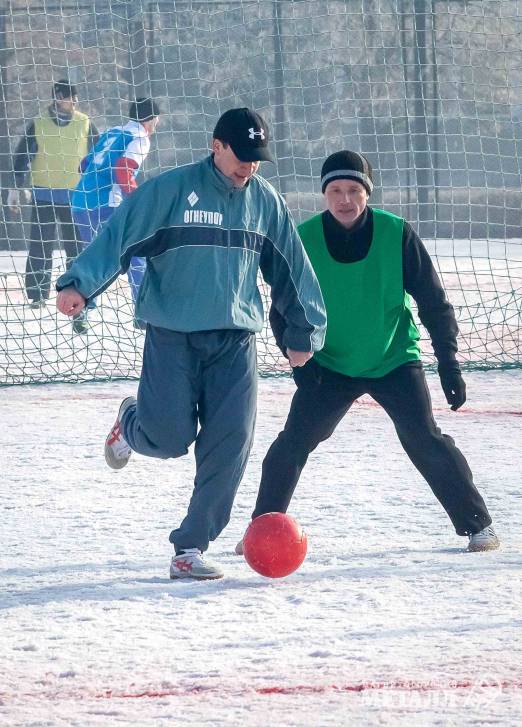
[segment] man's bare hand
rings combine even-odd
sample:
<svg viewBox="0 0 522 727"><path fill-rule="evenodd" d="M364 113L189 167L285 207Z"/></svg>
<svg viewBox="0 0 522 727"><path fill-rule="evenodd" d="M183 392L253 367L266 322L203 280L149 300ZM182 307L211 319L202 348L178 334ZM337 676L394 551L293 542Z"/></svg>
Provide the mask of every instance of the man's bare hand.
<svg viewBox="0 0 522 727"><path fill-rule="evenodd" d="M11 213L14 214L20 214L21 210L20 205L20 195L19 190L15 189L9 189L7 197L7 204Z"/></svg>
<svg viewBox="0 0 522 727"><path fill-rule="evenodd" d="M313 352L308 352L296 351L291 349L287 349L287 353L290 364L293 368L300 367L304 366L307 362L313 355Z"/></svg>
<svg viewBox="0 0 522 727"><path fill-rule="evenodd" d="M86 304L85 298L73 287L66 287L57 294L56 303L58 310L65 315L72 316L79 314L84 308Z"/></svg>
<svg viewBox="0 0 522 727"><path fill-rule="evenodd" d="M9 189L7 196L7 204L11 213L17 215L21 213L21 209L22 207L31 203L32 197L31 192L26 189L19 190L17 189Z"/></svg>

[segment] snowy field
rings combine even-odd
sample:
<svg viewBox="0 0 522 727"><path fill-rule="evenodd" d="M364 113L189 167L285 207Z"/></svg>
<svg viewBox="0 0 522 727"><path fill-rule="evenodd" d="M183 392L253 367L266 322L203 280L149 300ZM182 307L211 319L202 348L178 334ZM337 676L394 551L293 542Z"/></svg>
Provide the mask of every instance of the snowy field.
<svg viewBox="0 0 522 727"><path fill-rule="evenodd" d="M522 513L520 452L522 421L522 370L467 374L468 404L456 414L447 409L434 374L429 376L437 418L443 430L454 436L468 458L503 543L500 552L469 554L429 489L404 456L389 420L369 399L359 401L331 439L310 457L290 510L309 534L309 554L299 571L282 580L268 580L256 574L232 551L250 518L264 453L284 422L293 388L291 380L261 380L255 447L228 527L208 553L227 573L222 581L190 583L168 581L169 533L185 513L194 473L193 457L161 463L135 455L125 471L110 472L103 459L103 441L122 397L134 392L136 382L9 387L0 390L3 430L1 439L0 632L0 724L10 727L146 725L267 727L487 725L514 727L522 723L521 575Z"/></svg>

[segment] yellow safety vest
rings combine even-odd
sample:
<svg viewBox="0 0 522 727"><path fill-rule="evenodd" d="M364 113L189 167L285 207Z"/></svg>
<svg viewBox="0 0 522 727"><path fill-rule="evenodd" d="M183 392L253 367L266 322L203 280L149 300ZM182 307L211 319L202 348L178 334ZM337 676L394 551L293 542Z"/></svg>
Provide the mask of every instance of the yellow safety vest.
<svg viewBox="0 0 522 727"><path fill-rule="evenodd" d="M38 146L38 150L31 164L31 186L42 187L56 189L74 189L81 178L78 169L80 162L87 154L90 123L88 116L75 110L72 120L65 126L58 126L49 115L39 118L35 120L35 134Z"/></svg>

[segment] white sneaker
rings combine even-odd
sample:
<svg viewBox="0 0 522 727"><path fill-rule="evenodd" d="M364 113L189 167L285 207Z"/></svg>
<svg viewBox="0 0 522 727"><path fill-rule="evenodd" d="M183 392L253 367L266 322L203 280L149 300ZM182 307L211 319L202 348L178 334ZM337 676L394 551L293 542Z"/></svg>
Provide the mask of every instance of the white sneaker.
<svg viewBox="0 0 522 727"><path fill-rule="evenodd" d="M244 554L243 543L243 539L242 539L236 544L235 549L235 554L238 555L242 555Z"/></svg>
<svg viewBox="0 0 522 727"><path fill-rule="evenodd" d="M125 467L129 460L132 453L131 449L121 433L121 420L123 415L131 405L136 404L136 398L131 396L124 399L120 406L117 418L109 434L106 439L104 451L105 459L109 467L116 470Z"/></svg>
<svg viewBox="0 0 522 727"><path fill-rule="evenodd" d="M498 549L500 546L500 542L492 526L488 526L477 533L470 535L469 538L468 552L477 552Z"/></svg>
<svg viewBox="0 0 522 727"><path fill-rule="evenodd" d="M185 579L206 580L222 578L224 574L217 566L204 559L203 555L199 549L194 548L192 549L187 549L182 553L173 557L171 561L170 570L170 579Z"/></svg>

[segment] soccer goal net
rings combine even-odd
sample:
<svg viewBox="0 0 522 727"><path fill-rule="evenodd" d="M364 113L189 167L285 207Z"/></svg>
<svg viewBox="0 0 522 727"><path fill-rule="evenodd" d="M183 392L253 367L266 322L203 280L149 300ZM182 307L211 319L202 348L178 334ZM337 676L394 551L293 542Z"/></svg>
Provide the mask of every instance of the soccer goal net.
<svg viewBox="0 0 522 727"><path fill-rule="evenodd" d="M264 164L260 171L281 191L299 223L323 208L318 175L326 155L343 148L364 152L375 169L375 190L370 203L405 217L426 242L459 319L461 363L469 367L521 366L522 236L521 230L522 0L38 0L5 0L0 3L0 156L3 206L0 221L0 384L92 380L139 375L144 332L136 327L128 278L120 276L90 313L87 330L78 334L54 306L54 282L72 255L66 216L68 200L57 194L75 186L73 167L44 179L41 171L50 157L76 154L71 134L59 126L45 138L45 125L57 108L52 86L61 80L73 85L79 98L76 108L100 132L128 121L129 100L152 96L164 110L141 175L144 180L172 167L201 159L208 153L217 116L232 106L252 106L270 121L277 165ZM271 375L287 370L266 327L258 339L260 372ZM425 361L433 362L430 344L424 332ZM268 309L269 290L263 289Z"/></svg>

